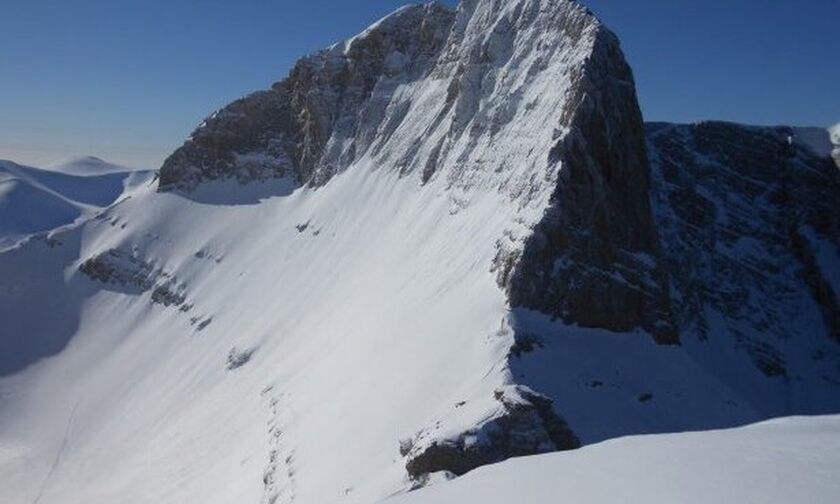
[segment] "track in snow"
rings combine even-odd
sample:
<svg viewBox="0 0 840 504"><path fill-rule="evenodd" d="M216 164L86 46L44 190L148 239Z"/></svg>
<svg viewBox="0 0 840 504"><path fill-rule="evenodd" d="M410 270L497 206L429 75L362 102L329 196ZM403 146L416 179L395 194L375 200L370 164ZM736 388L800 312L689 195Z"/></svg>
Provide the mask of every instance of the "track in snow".
<svg viewBox="0 0 840 504"><path fill-rule="evenodd" d="M53 462L49 470L39 488L38 493L32 503L33 504L38 504L42 499L44 491L52 476L60 465L62 457L66 450L69 443L69 440L73 425L75 421L76 412L79 405L79 401L77 401L70 413L61 444Z"/></svg>

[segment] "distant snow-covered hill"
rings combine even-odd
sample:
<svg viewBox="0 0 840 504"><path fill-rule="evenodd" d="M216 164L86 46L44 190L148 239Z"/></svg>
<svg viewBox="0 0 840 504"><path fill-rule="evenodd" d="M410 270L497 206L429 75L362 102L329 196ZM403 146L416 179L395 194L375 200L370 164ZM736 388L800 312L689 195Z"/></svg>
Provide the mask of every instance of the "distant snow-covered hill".
<svg viewBox="0 0 840 504"><path fill-rule="evenodd" d="M13 162L0 160L0 248L5 248L32 234L52 230L71 223L93 211L100 210L114 203L125 188L126 183L135 183L149 173L137 172L127 168L109 164L95 158L85 158L56 165L46 170L19 165Z"/></svg>
<svg viewBox="0 0 840 504"><path fill-rule="evenodd" d="M101 175L139 171L144 171L139 169L118 165L111 163L94 156L76 156L52 164L45 167L46 170L59 172L72 175L84 176Z"/></svg>

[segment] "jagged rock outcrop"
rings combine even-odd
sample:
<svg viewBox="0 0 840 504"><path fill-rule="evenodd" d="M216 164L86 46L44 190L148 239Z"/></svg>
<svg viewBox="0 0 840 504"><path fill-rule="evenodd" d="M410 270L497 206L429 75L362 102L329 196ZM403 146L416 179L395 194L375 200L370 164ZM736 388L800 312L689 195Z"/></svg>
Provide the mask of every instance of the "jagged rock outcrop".
<svg viewBox="0 0 840 504"><path fill-rule="evenodd" d="M104 283L135 289L141 292L147 291L153 288L156 282L163 274L158 268L133 254L119 249L111 249L106 252L87 259L79 267L79 271L94 280Z"/></svg>
<svg viewBox="0 0 840 504"><path fill-rule="evenodd" d="M445 471L457 476L464 474L477 467L501 461L508 458L578 448L581 443L563 419L555 412L550 399L520 385L495 391L494 398L501 406L502 414L453 439L437 440L424 444L426 433L421 433L401 450L407 458L406 468L412 479L420 479L428 474Z"/></svg>
<svg viewBox="0 0 840 504"><path fill-rule="evenodd" d="M840 173L829 157L820 157L797 141L794 128L763 128L716 122L706 122L693 125L649 124L648 131L653 171L653 200L675 294L674 310L681 331L704 340L713 336L730 340L748 354L756 366L768 376L793 378L786 367L786 360L800 360L798 353L806 354L806 359L824 360L835 353L830 340L840 341L840 309L836 271L840 270L837 254L840 245Z"/></svg>
<svg viewBox="0 0 840 504"><path fill-rule="evenodd" d="M166 272L140 257L133 251L128 251L116 248L97 255L86 260L79 266L79 271L91 279L136 294L151 291L151 302L168 307L172 306L179 307L183 313L192 310L192 305L185 304L187 300L185 292L186 286Z"/></svg>

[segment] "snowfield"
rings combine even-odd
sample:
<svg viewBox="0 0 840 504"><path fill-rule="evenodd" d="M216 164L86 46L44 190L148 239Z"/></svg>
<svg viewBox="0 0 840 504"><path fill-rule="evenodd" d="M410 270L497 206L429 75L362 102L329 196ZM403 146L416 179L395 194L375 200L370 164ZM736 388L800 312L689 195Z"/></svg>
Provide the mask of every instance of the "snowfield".
<svg viewBox="0 0 840 504"><path fill-rule="evenodd" d="M614 440L573 451L519 458L480 468L463 477L383 501L388 504L451 504L474 503L488 504L518 502L533 504L568 502L582 504L645 503L650 504L739 503L786 504L797 502L816 504L835 504L840 497L840 416L791 417L731 430L631 437Z"/></svg>

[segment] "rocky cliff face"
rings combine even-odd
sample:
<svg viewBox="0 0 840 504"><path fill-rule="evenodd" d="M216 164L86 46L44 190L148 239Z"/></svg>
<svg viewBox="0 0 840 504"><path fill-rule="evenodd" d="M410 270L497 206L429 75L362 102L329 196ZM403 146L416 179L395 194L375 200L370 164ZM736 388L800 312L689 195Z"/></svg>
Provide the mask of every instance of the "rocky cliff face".
<svg viewBox="0 0 840 504"><path fill-rule="evenodd" d="M794 371L788 366L801 366L799 355L811 353L814 361L821 361L837 353L830 340L840 341L840 307L838 303L837 252L840 245L840 172L827 156L822 157L798 142L794 128L757 128L717 122L709 122L688 126L652 124L648 127L654 179L654 197L656 213L675 294L674 308L681 331L701 339L726 338L743 350L764 374L792 379L803 370Z"/></svg>
<svg viewBox="0 0 840 504"><path fill-rule="evenodd" d="M642 118L638 107L632 72L623 57L616 36L602 28L596 34L593 54L583 71L576 77L569 109L565 112L568 132L549 152L550 161L560 167L558 182L544 216L526 242L522 256L513 269L508 285L512 305L525 307L557 317L568 323L623 332L642 327L662 343L678 343L678 335L671 313L667 276L659 261L660 254L658 236L649 201L650 182Z"/></svg>

